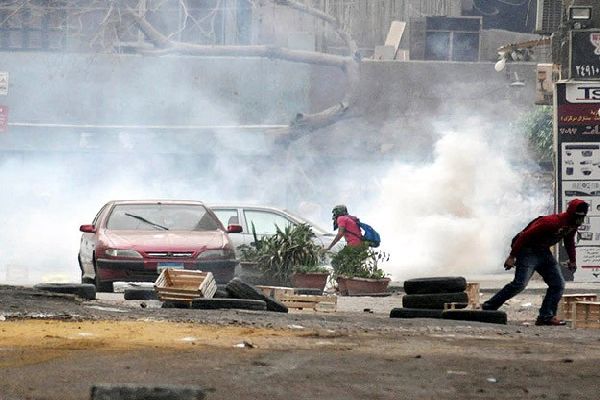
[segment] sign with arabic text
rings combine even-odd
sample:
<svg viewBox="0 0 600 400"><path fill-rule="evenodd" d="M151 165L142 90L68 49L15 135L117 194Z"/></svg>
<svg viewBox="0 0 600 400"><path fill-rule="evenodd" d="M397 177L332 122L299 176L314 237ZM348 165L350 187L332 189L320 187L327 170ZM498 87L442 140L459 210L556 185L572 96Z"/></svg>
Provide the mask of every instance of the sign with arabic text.
<svg viewBox="0 0 600 400"><path fill-rule="evenodd" d="M565 81L556 83L555 100L556 125L555 129L556 141L556 187L557 211L562 212L566 210L568 202L575 198L583 199L591 206L584 223L578 228L576 248L578 265L582 267L574 275L575 281L589 281L592 275L586 272L591 268L600 268L600 82L588 81ZM559 259L564 262L568 258L563 246L558 246Z"/></svg>
<svg viewBox="0 0 600 400"><path fill-rule="evenodd" d="M600 79L600 30L572 30L570 40L571 45L570 56L570 79Z"/></svg>

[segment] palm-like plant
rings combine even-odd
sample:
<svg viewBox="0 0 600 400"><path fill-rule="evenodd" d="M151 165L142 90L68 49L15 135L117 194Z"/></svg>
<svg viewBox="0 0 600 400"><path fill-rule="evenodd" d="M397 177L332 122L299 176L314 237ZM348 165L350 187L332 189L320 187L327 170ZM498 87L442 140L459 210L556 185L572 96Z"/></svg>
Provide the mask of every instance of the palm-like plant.
<svg viewBox="0 0 600 400"><path fill-rule="evenodd" d="M283 230L276 226L276 234L258 239L255 234L255 242L250 246L242 246L240 250L244 259L250 261L255 261L266 276L276 279L285 284L289 284L289 276L296 269L303 267L311 268L320 265L324 260L325 250L314 241L315 236L308 224L300 224L286 226Z"/></svg>

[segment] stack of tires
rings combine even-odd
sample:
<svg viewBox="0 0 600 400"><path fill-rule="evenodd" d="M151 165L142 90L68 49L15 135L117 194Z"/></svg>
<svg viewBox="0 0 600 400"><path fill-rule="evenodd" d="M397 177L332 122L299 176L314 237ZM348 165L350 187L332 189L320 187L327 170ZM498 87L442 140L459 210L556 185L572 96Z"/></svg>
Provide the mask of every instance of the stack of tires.
<svg viewBox="0 0 600 400"><path fill-rule="evenodd" d="M404 290L405 294L402 299L403 308L393 308L390 313L390 318L438 318L506 324L507 320L505 313L500 311L488 311L472 309L467 309L469 299L466 292L467 284L465 277L433 277L431 278L423 278L411 279L404 282ZM454 309L444 310L445 303L454 303Z"/></svg>

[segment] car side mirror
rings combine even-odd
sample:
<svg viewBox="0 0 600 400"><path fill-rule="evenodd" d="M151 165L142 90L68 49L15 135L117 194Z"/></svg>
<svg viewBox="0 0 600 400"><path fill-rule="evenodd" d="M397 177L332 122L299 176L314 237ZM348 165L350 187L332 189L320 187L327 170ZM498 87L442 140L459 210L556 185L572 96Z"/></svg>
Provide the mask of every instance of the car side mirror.
<svg viewBox="0 0 600 400"><path fill-rule="evenodd" d="M243 230L242 226L237 224L230 224L229 226L228 224L227 231L229 233L241 233Z"/></svg>
<svg viewBox="0 0 600 400"><path fill-rule="evenodd" d="M96 229L94 225L88 224L84 225L81 225L79 229L81 232L88 233L96 233Z"/></svg>

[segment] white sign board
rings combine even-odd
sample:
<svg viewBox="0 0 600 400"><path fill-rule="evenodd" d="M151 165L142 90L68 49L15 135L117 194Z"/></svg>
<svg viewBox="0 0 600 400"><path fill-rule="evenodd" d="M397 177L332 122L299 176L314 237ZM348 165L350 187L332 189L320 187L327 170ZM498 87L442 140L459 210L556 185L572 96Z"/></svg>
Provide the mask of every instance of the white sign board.
<svg viewBox="0 0 600 400"><path fill-rule="evenodd" d="M0 72L0 95L7 95L8 93L8 72Z"/></svg>

